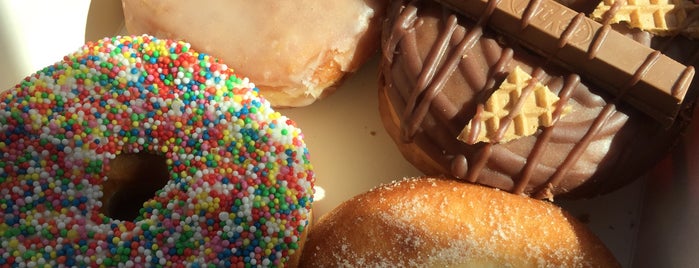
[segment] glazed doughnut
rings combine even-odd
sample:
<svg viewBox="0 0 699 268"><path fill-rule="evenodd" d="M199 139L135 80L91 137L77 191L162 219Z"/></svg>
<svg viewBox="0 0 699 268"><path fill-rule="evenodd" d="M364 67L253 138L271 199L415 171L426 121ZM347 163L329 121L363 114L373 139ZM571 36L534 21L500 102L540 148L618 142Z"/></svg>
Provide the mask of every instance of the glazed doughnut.
<svg viewBox="0 0 699 268"><path fill-rule="evenodd" d="M187 41L200 51L218 56L239 73L251 79L260 88L261 94L275 106L295 107L308 105L334 91L347 75L354 72L378 50L381 25L387 0L352 0L330 1L314 0L292 1L212 1L205 5L189 1L159 1L125 0L123 4L126 28L130 34L148 34Z"/></svg>
<svg viewBox="0 0 699 268"><path fill-rule="evenodd" d="M404 179L380 186L350 199L316 221L310 230L300 261L300 267L621 267L612 254L596 236L585 226L563 210L549 202L512 194L488 187L445 179L424 177Z"/></svg>
<svg viewBox="0 0 699 268"><path fill-rule="evenodd" d="M592 197L615 190L642 176L674 146L691 119L692 105L696 100L698 82L695 75L679 114L672 124L662 125L644 113L595 86L588 77L567 71L552 60L534 53L512 38L501 35L490 28L488 23L480 24L433 1L397 1L389 7L382 43L380 87L380 111L385 128L406 158L425 174L448 176L538 198L552 199L557 196L571 198ZM476 114L479 108L512 72L519 67L558 97L571 110L548 126L539 126L534 133L506 142L484 142L468 143L457 138ZM639 43L661 49L662 53L688 66L698 66L699 44L682 36L663 38L636 30L623 29L623 25L617 25L612 29L624 32ZM570 1L581 7L583 1Z"/></svg>
<svg viewBox="0 0 699 268"><path fill-rule="evenodd" d="M0 245L0 266L203 266L283 266L299 250L302 236L310 218L314 176L302 134L293 121L274 111L249 80L239 76L216 58L190 48L188 43L143 35L108 38L89 43L60 61L29 76L0 97Z"/></svg>

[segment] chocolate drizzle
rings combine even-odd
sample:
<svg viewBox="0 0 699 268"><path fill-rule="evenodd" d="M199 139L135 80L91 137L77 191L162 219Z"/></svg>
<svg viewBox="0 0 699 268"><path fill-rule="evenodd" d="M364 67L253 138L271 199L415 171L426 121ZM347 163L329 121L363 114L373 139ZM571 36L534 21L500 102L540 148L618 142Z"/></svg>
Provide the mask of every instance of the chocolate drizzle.
<svg viewBox="0 0 699 268"><path fill-rule="evenodd" d="M500 120L500 125L496 133L495 143L500 143L505 135L507 129L511 126L514 119L523 109L524 104L529 95L531 95L538 80L536 76L529 80L529 82L522 91L522 93L515 103L514 107L513 107L511 112L506 115L505 117ZM477 121L473 123L478 123Z"/></svg>
<svg viewBox="0 0 699 268"><path fill-rule="evenodd" d="M404 140L410 140L428 111L429 106L444 85L440 83L435 84L429 83L435 80L435 74L438 78L437 81L446 81L442 78L448 73L451 73L459 59L454 56L458 56L458 51L453 53L449 61L451 63L448 68L438 68L438 62L446 53L446 46L449 40L453 35L456 26L457 20L455 16L451 16L447 21L447 26L445 31L428 55L427 59L418 79L416 86L412 91L403 114L403 119L406 124L403 124L402 131ZM459 50L465 50L467 43L462 41ZM419 98L421 99L418 103Z"/></svg>
<svg viewBox="0 0 699 268"><path fill-rule="evenodd" d="M558 48L559 49L563 48L572 38L574 34L578 32L578 28L584 20L585 16L583 13L578 13L566 28L561 35L559 39ZM594 57L590 57L590 59L592 58Z"/></svg>
<svg viewBox="0 0 699 268"><path fill-rule="evenodd" d="M529 2L529 3L526 7L521 19L521 24L520 31L524 30L529 24L532 18L537 14L540 7L542 1L540 0L533 0Z"/></svg>
<svg viewBox="0 0 699 268"><path fill-rule="evenodd" d="M681 77L670 90L671 94L674 96L685 96L689 88L686 84L691 82L694 71L694 64L699 56L699 52L695 52L690 56L686 56L674 59L682 62L682 58L690 58L690 60L682 63L689 65L686 69L684 69L680 77ZM648 71L653 64L657 61L661 54L660 51L666 51L673 42L672 41L678 35L674 35L668 39L665 45L661 46L647 57L645 62L640 66L630 82L625 88L627 90L640 81ZM604 28L604 34L612 29L610 23L622 6L626 4L626 0L617 0L612 5L610 9L604 14L602 23ZM681 29L688 26L699 19L699 12L693 10L683 22L683 26L679 27ZM593 53L596 53L599 47L589 49L590 58L594 57ZM599 44L604 40L600 38ZM597 43L597 38L594 42Z"/></svg>
<svg viewBox="0 0 699 268"><path fill-rule="evenodd" d="M669 128L653 123L650 118L621 102L621 96L614 97L594 88L588 88L588 82L577 74L566 72L548 57L537 56L511 40L497 35L489 30L487 22L498 1L490 0L485 11L476 21L466 19L430 1L393 1L386 27L392 31L384 33L381 79L388 98L399 115L400 135L393 137L398 144L414 144L423 149L440 167L418 167L434 175L434 170L454 177L540 198L551 198L558 195L590 196L613 190L638 177L643 171L629 166L651 167L676 139L685 122L679 121ZM525 66L532 74L533 80L546 84L560 99L554 112L554 125L542 129L536 135L507 143L477 144L470 145L456 140L459 131L470 119L477 121L484 101L516 65ZM557 44L560 50L572 38L584 15L580 13L566 27ZM660 53L651 54L621 91L631 89L645 73ZM612 26L606 25L597 32L587 52L589 57L594 57ZM540 0L528 2L521 23L521 29L525 29L530 19L541 11ZM573 105L573 111L565 117L560 117L565 104ZM511 115L501 121L500 133L512 119ZM667 47L675 48L674 41Z"/></svg>
<svg viewBox="0 0 699 268"><path fill-rule="evenodd" d="M534 197L540 199L545 198L549 198L550 189L547 188L557 186L563 179L566 174L572 167L578 159L582 156L594 137L595 137L604 126L615 110L613 104L609 103L603 109L585 134L582 139L578 141L555 172L548 180L544 188L538 190Z"/></svg>
<svg viewBox="0 0 699 268"><path fill-rule="evenodd" d="M417 128L427 113L431 104L444 86L444 84L457 67L462 57L467 50L471 49L480 38L483 32L483 26L495 8L499 0L491 0L488 5L482 16L478 21L473 29L467 33L465 38L461 39L455 49L450 52L445 62L442 66L438 66L437 62L447 53L446 48L447 41L454 37L454 31L457 19L455 15L451 15L447 21L447 28L439 38L438 44L434 46L425 63L418 81L417 87L412 91L403 116L403 120L408 123L402 125L402 134L404 140L410 140L410 137L414 135Z"/></svg>
<svg viewBox="0 0 699 268"><path fill-rule="evenodd" d="M596 88L602 89L613 95L618 95L618 89L622 87L624 82L635 73L638 66L654 49L642 45L618 32L603 29L602 25L553 0L542 0L537 10L530 9L532 14L527 20L527 28L521 29L522 17L529 4L529 0L501 0L490 19L489 28L512 39L516 42L545 57L551 57L559 66L578 73L595 84ZM694 69L686 66L669 57L662 55L647 76L642 77L633 90L625 94L624 101L650 116L666 126L671 125L679 112L685 96L672 95L673 87L680 86L688 87L690 83L683 83L693 77ZM493 2L488 0L434 0L472 19L480 19L483 7ZM592 59L585 57L595 34L599 37L601 32L605 38L596 40L598 45L596 56ZM560 43L564 49L554 45L564 33L570 36L566 42ZM673 92L686 92L686 88L675 88Z"/></svg>
<svg viewBox="0 0 699 268"><path fill-rule="evenodd" d="M517 185L513 190L514 193L523 193L530 180L533 175L533 170L540 161L543 156L546 147L550 141L555 125L545 128L536 142L531 151L524 167L515 179L518 181ZM580 84L580 76L573 74L568 76L562 89L559 95L560 99L554 112L554 122L557 122L560 117L563 110L562 107L569 101L574 89ZM546 189L541 189L538 193L539 198L545 198ZM544 185L548 186L556 184L550 180Z"/></svg>

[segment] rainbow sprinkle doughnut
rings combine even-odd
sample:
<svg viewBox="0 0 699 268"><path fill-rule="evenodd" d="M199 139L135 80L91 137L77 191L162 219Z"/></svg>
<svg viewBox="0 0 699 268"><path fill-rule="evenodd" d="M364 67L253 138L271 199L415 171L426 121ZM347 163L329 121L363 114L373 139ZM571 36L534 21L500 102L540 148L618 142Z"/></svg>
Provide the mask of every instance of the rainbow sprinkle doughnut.
<svg viewBox="0 0 699 268"><path fill-rule="evenodd" d="M255 86L209 55L195 52L187 43L154 38L149 36L124 36L87 44L61 61L26 78L13 88L0 96L0 266L193 266L282 266L299 246L301 235L308 223L312 200L314 176L302 135L293 122L271 109L267 101L259 97ZM143 153L164 156L169 177L166 184L144 203L134 220L113 219L101 212L104 185L111 162L120 155Z"/></svg>

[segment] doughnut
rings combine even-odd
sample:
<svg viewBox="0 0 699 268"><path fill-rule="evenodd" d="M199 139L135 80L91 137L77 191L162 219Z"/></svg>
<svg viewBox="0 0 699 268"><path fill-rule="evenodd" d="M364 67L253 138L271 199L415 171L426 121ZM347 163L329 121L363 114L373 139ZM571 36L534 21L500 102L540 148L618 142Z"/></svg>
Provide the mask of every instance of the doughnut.
<svg viewBox="0 0 699 268"><path fill-rule="evenodd" d="M381 0L344 0L331 2L319 0L287 1L214 1L205 5L188 1L161 1L123 0L123 7L126 29L131 34L149 34L174 39L188 40L197 50L218 56L239 73L255 81L262 95L277 107L295 107L308 105L331 94L350 75L379 50L381 26L387 1Z"/></svg>
<svg viewBox="0 0 699 268"><path fill-rule="evenodd" d="M16 267L107 266L137 266L198 267L206 265L231 267L284 266L299 251L309 220L315 178L301 131L293 121L274 111L249 79L240 76L217 58L194 50L188 43L144 35L114 37L88 43L60 61L29 76L0 95L0 266Z"/></svg>
<svg viewBox="0 0 699 268"><path fill-rule="evenodd" d="M512 38L491 29L488 23L480 24L433 1L397 1L391 1L382 38L382 48L379 102L382 121L386 130L407 160L427 175L443 175L541 199L566 198L588 198L611 192L639 178L664 157L676 143L690 121L698 83L695 77L673 123L664 126L645 113L599 88L587 78L569 71L548 58L535 53ZM550 126L539 126L534 133L505 142L484 142L468 143L458 138L469 122L474 120L479 108L517 68L532 76L570 109ZM644 45L652 47L685 65L697 66L699 43L682 36L660 37L638 30L625 29L622 24L611 27ZM570 1L581 7L587 1ZM458 46L465 43L472 46Z"/></svg>
<svg viewBox="0 0 699 268"><path fill-rule="evenodd" d="M509 193L492 188L449 179L429 177L403 179L379 186L346 201L315 222L309 232L301 258L300 267L621 267L613 255L599 239L584 225L559 207L549 202Z"/></svg>

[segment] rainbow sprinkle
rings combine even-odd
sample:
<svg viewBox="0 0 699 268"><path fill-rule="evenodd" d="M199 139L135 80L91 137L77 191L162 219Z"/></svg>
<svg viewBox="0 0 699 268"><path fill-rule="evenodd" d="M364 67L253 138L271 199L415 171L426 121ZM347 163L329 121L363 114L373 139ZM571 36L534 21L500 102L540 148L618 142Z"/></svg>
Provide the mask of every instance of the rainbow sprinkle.
<svg viewBox="0 0 699 268"><path fill-rule="evenodd" d="M108 38L84 46L61 61L26 78L0 98L0 266L52 267L57 266L224 266L229 267L280 266L296 251L301 234L308 223L312 200L314 176L302 135L293 122L273 110L248 80L237 77L232 70L211 56L193 51L188 44L143 35ZM145 202L134 222L112 219L100 213L102 188L110 161L120 154L143 152L165 156L171 179L153 198Z"/></svg>

